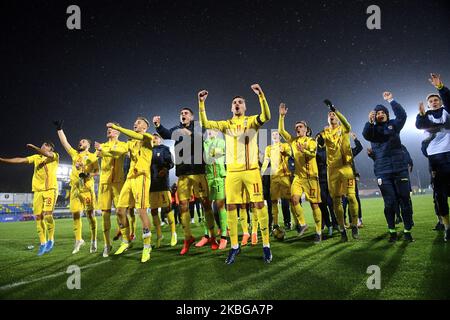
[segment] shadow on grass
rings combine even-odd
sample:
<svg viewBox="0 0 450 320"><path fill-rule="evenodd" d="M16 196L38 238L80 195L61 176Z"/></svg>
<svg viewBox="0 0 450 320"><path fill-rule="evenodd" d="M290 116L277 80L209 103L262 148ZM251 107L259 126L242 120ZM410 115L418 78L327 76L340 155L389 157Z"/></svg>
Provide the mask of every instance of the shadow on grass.
<svg viewBox="0 0 450 320"><path fill-rule="evenodd" d="M355 288L351 294L342 298L347 299L378 299L382 295L387 296L392 295L393 300L396 296L391 293L400 288L389 287L389 284L399 268L408 245L415 245L402 241L395 243L388 243L387 238L387 234L376 237L368 242L368 244L351 251L347 251L338 257L335 263L340 264L343 270L345 270L346 276L353 281ZM376 265L380 267L381 273L381 290L369 290L365 284L370 275L366 273L367 268L372 265ZM387 241L382 244L381 241Z"/></svg>
<svg viewBox="0 0 450 320"><path fill-rule="evenodd" d="M432 244L432 248L429 255L430 263L427 265L429 266L424 272L426 275L422 284L422 287L424 291L424 295L426 299L449 299L450 297L449 277L450 257L450 243L445 243L443 239L443 232L438 232Z"/></svg>

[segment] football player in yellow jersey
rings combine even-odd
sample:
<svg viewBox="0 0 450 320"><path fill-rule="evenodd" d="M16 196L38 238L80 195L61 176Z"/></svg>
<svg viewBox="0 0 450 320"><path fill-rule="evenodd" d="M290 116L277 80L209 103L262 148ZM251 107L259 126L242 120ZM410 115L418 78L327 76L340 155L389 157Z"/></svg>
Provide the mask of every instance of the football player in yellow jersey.
<svg viewBox="0 0 450 320"><path fill-rule="evenodd" d="M72 159L72 166L70 178L70 208L74 221L74 225L75 245L72 254L77 254L84 243L82 236L82 227L81 212L84 211L89 221L91 233L91 241L90 252L94 254L97 250L97 221L95 216L94 207L96 200L94 189L94 176L98 175L99 168L97 156L89 151L91 144L90 140L86 139L80 139L77 151L70 145L62 128L63 120L53 122L57 128L57 132L61 143L66 151Z"/></svg>
<svg viewBox="0 0 450 320"><path fill-rule="evenodd" d="M205 108L205 101L209 93L205 90L198 92L200 121L203 128L219 130L225 134L227 175L225 183L225 191L227 199L227 219L230 231L231 249L225 264L232 264L240 251L237 228L237 205L243 203L242 196L242 188L246 189L250 197L250 202L254 203L254 209L262 233L264 261L269 264L272 260L272 254L270 249L268 219L268 213L263 198L262 180L259 168L259 154L257 142L259 128L266 122L270 120L270 110L263 92L259 84L255 84L250 87L259 98L262 113L252 116L245 116L246 108L245 98L239 96L233 97L231 108L233 115L231 119L223 121L211 121L207 119Z"/></svg>
<svg viewBox="0 0 450 320"><path fill-rule="evenodd" d="M294 179L291 186L292 201L294 209L294 213L299 223L297 231L300 236L307 230L307 226L305 222L304 213L303 209L300 203L301 195L305 193L306 198L310 203L315 223L316 231L314 241L315 245L321 242L321 233L322 229L321 214L319 203L321 202L318 175L319 174L316 160L317 142L310 136L312 132L305 121L300 121L295 124L296 137L292 137L285 129L284 124L284 120L288 110L285 104L281 103L279 109L279 131L281 136L289 143L292 150L295 163Z"/></svg>
<svg viewBox="0 0 450 320"><path fill-rule="evenodd" d="M107 127L118 131L126 135L131 138L127 143L127 145L131 160L130 167L126 180L121 190L117 207L121 225L122 241L121 245L114 255L120 255L131 247L129 225L126 216L127 208L137 208L142 223L143 231L143 240L144 246L141 258L141 262L146 262L150 260L151 244L150 220L147 214L147 210L150 206L150 187L151 179L150 168L152 159L153 135L146 132L149 126L148 120L143 117L138 117L134 124L133 130L126 129L112 123L108 123ZM110 150L111 154L115 154L115 150Z"/></svg>
<svg viewBox="0 0 450 320"><path fill-rule="evenodd" d="M97 156L101 159L100 174L100 178L98 190L98 206L102 213L102 220L104 244L103 257L108 257L112 248L110 235L111 223L111 212L113 202L116 209L117 208L120 192L125 181L124 166L124 161L128 151L127 143L118 140L120 132L111 128L107 128L107 135L108 141L101 144L95 141L95 148L97 151ZM109 151L114 150L114 155Z"/></svg>
<svg viewBox="0 0 450 320"><path fill-rule="evenodd" d="M318 137L317 142L321 145L326 145L327 161L328 185L330 194L333 200L333 205L337 218L341 233L341 241L346 242L348 239L344 224L344 218L342 202L342 196L346 195L349 205L349 214L352 218L351 226L353 239L359 238L357 225L358 221L358 204L355 193L355 176L353 166L353 156L350 143L350 137L351 127L346 119L332 104L329 100L324 100L329 109L328 116L328 120L329 126L324 129Z"/></svg>
<svg viewBox="0 0 450 320"><path fill-rule="evenodd" d="M58 188L56 175L59 161L59 155L54 150L54 144L51 142L44 142L40 148L30 144L26 146L32 149L38 154L23 158L12 158L10 159L0 158L0 162L14 164L34 164L34 172L32 180L33 202L33 212L36 218L36 223L40 244L38 256L40 256L51 251L54 244L55 223L53 217L53 212L58 194Z"/></svg>
<svg viewBox="0 0 450 320"><path fill-rule="evenodd" d="M264 159L261 169L261 174L264 175L270 162L270 194L272 205L273 229L274 236L279 231L278 218L279 211L278 210L278 200L283 199L291 200L291 194L290 190L291 186L290 178L291 174L288 167L288 160L291 153L291 149L289 143L280 143L280 133L277 131L273 131L271 135L272 139L272 145L267 146L265 150Z"/></svg>

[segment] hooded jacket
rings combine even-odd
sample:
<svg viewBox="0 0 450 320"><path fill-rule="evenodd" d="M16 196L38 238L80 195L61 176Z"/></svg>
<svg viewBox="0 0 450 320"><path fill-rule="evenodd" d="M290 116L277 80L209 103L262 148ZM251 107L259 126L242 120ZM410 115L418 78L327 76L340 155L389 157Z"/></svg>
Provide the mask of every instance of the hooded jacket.
<svg viewBox="0 0 450 320"><path fill-rule="evenodd" d="M366 122L363 132L364 138L370 142L373 153L374 165L374 172L377 177L380 177L394 173L398 173L403 171L408 170L408 164L404 153L402 149L402 145L400 137L400 132L404 126L407 118L407 114L402 106L394 100L390 101L395 117L394 119L389 119L385 122L381 123L376 122L374 123ZM383 106L379 105L374 109L382 110L387 109ZM389 115L389 111L385 114Z"/></svg>

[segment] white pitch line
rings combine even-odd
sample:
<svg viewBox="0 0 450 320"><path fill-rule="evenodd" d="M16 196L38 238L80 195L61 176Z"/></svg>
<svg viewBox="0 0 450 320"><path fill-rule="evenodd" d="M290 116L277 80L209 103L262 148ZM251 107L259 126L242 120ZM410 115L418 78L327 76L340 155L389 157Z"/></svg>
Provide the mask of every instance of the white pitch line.
<svg viewBox="0 0 450 320"><path fill-rule="evenodd" d="M24 285L49 279L58 277L67 274L66 272L60 272L53 274L49 275L39 278L31 280L17 282L0 287L0 291L9 289ZM110 262L113 260L110 259L102 261L95 263L89 264L79 268L81 270L89 268L106 263ZM139 252L129 254L125 256L130 256L135 255L141 253Z"/></svg>

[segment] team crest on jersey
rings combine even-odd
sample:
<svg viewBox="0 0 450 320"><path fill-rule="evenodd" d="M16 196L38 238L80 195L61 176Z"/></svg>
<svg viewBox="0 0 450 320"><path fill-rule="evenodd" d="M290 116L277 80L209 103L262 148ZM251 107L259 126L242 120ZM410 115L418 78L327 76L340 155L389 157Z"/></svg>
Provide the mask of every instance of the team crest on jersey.
<svg viewBox="0 0 450 320"><path fill-rule="evenodd" d="M158 153L157 151L157 157L161 156L160 155L159 151Z"/></svg>
<svg viewBox="0 0 450 320"><path fill-rule="evenodd" d="M392 130L393 128L392 124L391 126L390 124L388 127L389 130Z"/></svg>

